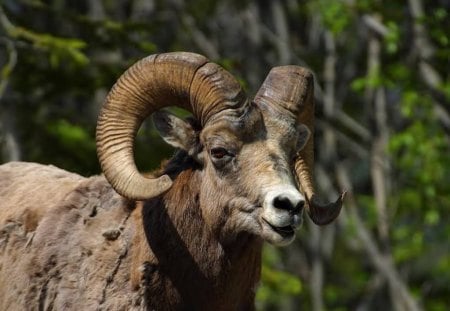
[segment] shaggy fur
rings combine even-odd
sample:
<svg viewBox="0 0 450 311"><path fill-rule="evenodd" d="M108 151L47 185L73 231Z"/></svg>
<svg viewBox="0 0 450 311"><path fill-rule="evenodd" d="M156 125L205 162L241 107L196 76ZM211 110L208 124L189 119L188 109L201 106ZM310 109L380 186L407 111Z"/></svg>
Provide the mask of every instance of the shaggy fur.
<svg viewBox="0 0 450 311"><path fill-rule="evenodd" d="M29 163L8 163L0 167L0 209L1 213L0 234L0 310L7 310L128 310L137 295L130 291L129 280L130 249L134 228L130 220L132 209L125 200L115 193L103 177L85 178L53 167Z"/></svg>
<svg viewBox="0 0 450 311"><path fill-rule="evenodd" d="M249 234L242 234L229 244L219 242L217 235L206 226L199 208L192 208L198 205L198 184L199 172L194 166L180 173L170 191L143 204L128 201L117 194L102 176L86 178L50 166L17 162L0 165L0 310L252 310L256 285L259 278L262 240ZM170 170L170 164L167 173L173 175L178 173Z"/></svg>

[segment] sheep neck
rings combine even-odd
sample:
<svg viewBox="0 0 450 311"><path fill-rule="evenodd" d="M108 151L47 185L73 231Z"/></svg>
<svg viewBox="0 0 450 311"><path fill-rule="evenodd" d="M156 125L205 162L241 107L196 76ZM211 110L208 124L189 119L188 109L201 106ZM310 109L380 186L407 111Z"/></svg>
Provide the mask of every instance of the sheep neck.
<svg viewBox="0 0 450 311"><path fill-rule="evenodd" d="M205 223L202 214L202 207L199 201L199 195L201 172L197 170L186 170L178 175L171 190L160 197L147 201L141 209L142 221L142 236L146 242L139 244L141 249L137 251L137 264L142 272L140 279L142 287L147 288L149 293L160 292L159 297L146 297L150 307L171 304L167 309L190 308L197 310L249 310L253 309L255 289L260 276L262 242L257 237L244 233L237 234L232 242L227 241L225 245L217 233L221 230Z"/></svg>

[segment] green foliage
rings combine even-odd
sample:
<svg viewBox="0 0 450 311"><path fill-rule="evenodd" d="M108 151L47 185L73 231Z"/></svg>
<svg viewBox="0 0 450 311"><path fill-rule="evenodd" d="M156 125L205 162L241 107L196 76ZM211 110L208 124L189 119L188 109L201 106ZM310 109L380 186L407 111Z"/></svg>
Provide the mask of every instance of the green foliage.
<svg viewBox="0 0 450 311"><path fill-rule="evenodd" d="M377 87L383 86L383 84L387 82L381 75L378 68L376 68L366 76L364 77L358 78L352 81L351 86L352 90L356 92L362 93L366 88L370 88L373 89Z"/></svg>
<svg viewBox="0 0 450 311"><path fill-rule="evenodd" d="M62 62L67 60L83 66L88 64L89 61L86 55L81 51L86 47L86 43L82 40L66 38L61 38L47 34L41 34L22 28L17 28L14 35L19 38L30 40L37 49L41 49L49 53L50 63L53 67L57 67Z"/></svg>
<svg viewBox="0 0 450 311"><path fill-rule="evenodd" d="M377 220L377 214L374 197L373 196L365 195L357 195L356 200L357 198L358 205L361 209L361 216L364 218L366 226L370 228L374 228L376 226Z"/></svg>
<svg viewBox="0 0 450 311"><path fill-rule="evenodd" d="M448 264L450 260L450 253L447 247L443 249L436 249L436 245L446 244L450 230L450 225L447 220L450 210L450 148L449 139L441 126L436 121L432 98L415 89L408 88L402 93L400 110L406 121L404 128L392 135L389 144L389 151L392 157L399 187L392 195L392 202L396 209L396 223L392 230L393 254L395 261L399 264L415 264L417 277L426 279L430 273L437 276L444 282L450 282L450 272ZM428 299L427 310L441 310L442 304L437 300ZM427 269L423 267L423 254L429 254L427 261ZM403 68L398 75L403 76ZM415 214L423 216L414 218Z"/></svg>
<svg viewBox="0 0 450 311"><path fill-rule="evenodd" d="M450 190L449 182L450 166L450 160L448 156L450 149L447 138L442 130L434 120L433 113L433 109L430 99L425 97L414 91L404 92L401 109L402 113L410 120L410 124L402 131L392 136L389 147L393 155L397 168L401 172L406 184L419 190L427 200L437 199L440 194L444 194ZM433 208L433 204L429 207Z"/></svg>
<svg viewBox="0 0 450 311"><path fill-rule="evenodd" d="M332 33L337 35L341 33L350 25L352 17L350 9L348 5L345 1L320 0L310 2L312 12L319 12L321 15L322 21L327 29L329 29Z"/></svg>
<svg viewBox="0 0 450 311"><path fill-rule="evenodd" d="M355 300L364 295L365 287L370 281L374 273L373 269L367 268L368 259L364 256L359 256L351 251L346 250L345 243L345 239L354 239L355 235L351 232L355 224L349 223L347 233L337 239L335 251L328 270L324 272L326 276L326 284L324 284L324 296L328 306L333 310L350 309L342 302Z"/></svg>
<svg viewBox="0 0 450 311"><path fill-rule="evenodd" d="M450 54L450 34L447 27L443 27L440 25L447 23L448 25L449 15L448 9L438 7L433 10L430 15L425 18L425 24L429 27L431 39L440 47L436 52L438 58L443 61L448 61Z"/></svg>
<svg viewBox="0 0 450 311"><path fill-rule="evenodd" d="M261 283L257 293L257 300L261 306L276 306L292 297L298 296L302 291L302 283L298 278L276 267L282 262L280 256L277 250L270 246L265 246L263 254L263 264L261 274Z"/></svg>
<svg viewBox="0 0 450 311"><path fill-rule="evenodd" d="M388 31L384 39L385 41L385 45L387 53L392 54L396 53L398 50L399 45L400 41L400 29L396 23L392 21L390 21L386 23L386 24Z"/></svg>
<svg viewBox="0 0 450 311"><path fill-rule="evenodd" d="M89 61L87 56L81 51L86 47L86 43L82 40L71 38L65 38L59 37L49 34L38 33L22 27L10 26L5 29L12 38L18 40L25 40L30 42L36 49L45 51L49 53L50 62L54 67L58 66L60 62L67 60L71 61L79 65L86 65Z"/></svg>
<svg viewBox="0 0 450 311"><path fill-rule="evenodd" d="M395 260L399 263L414 259L415 259L423 253L424 247L424 235L422 231L416 231L412 232L409 227L411 226L401 225L396 227L394 231L393 238L395 245L401 245L401 247L397 247L394 249L393 256Z"/></svg>
<svg viewBox="0 0 450 311"><path fill-rule="evenodd" d="M60 140L63 145L71 151L76 152L80 148L84 150L93 149L95 148L95 144L90 136L84 128L79 126L73 125L65 120L59 120L54 123L48 124L47 128L49 132Z"/></svg>

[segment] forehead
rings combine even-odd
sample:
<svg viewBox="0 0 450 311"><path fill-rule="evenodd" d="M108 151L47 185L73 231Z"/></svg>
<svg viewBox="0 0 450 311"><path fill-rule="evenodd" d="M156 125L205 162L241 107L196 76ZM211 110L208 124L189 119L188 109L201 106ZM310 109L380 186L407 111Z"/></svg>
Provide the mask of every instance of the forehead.
<svg viewBox="0 0 450 311"><path fill-rule="evenodd" d="M226 140L238 140L244 143L249 142L266 140L277 141L281 144L287 143L295 139L296 134L295 117L290 113L258 106L259 105L251 105L239 118L230 118L224 117L209 125L205 128L202 134L203 138L208 139L214 139L214 137L219 137Z"/></svg>
<svg viewBox="0 0 450 311"><path fill-rule="evenodd" d="M266 134L264 120L261 112L255 105L249 105L247 109L239 117L225 115L221 118L216 120L211 124L209 124L202 130L202 138L207 138L219 136L220 137L234 139L245 142L264 138Z"/></svg>

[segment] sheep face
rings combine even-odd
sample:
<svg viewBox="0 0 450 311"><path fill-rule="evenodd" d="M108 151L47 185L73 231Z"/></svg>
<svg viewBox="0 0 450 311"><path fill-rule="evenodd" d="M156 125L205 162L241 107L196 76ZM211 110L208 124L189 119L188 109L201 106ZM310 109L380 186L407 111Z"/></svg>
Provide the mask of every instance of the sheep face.
<svg viewBox="0 0 450 311"><path fill-rule="evenodd" d="M242 232L247 232L260 237L270 243L278 245L287 245L295 238L295 229L300 226L305 198L297 188L292 169L295 157L309 139L310 133L307 127L279 114L265 112L252 104L240 118L221 118L201 129L195 126L195 121L187 122L165 112L155 113L153 118L156 126L164 140L170 144L185 151L200 164L201 170L200 203L205 221L211 228L219 230L219 234L225 239L232 239Z"/></svg>

